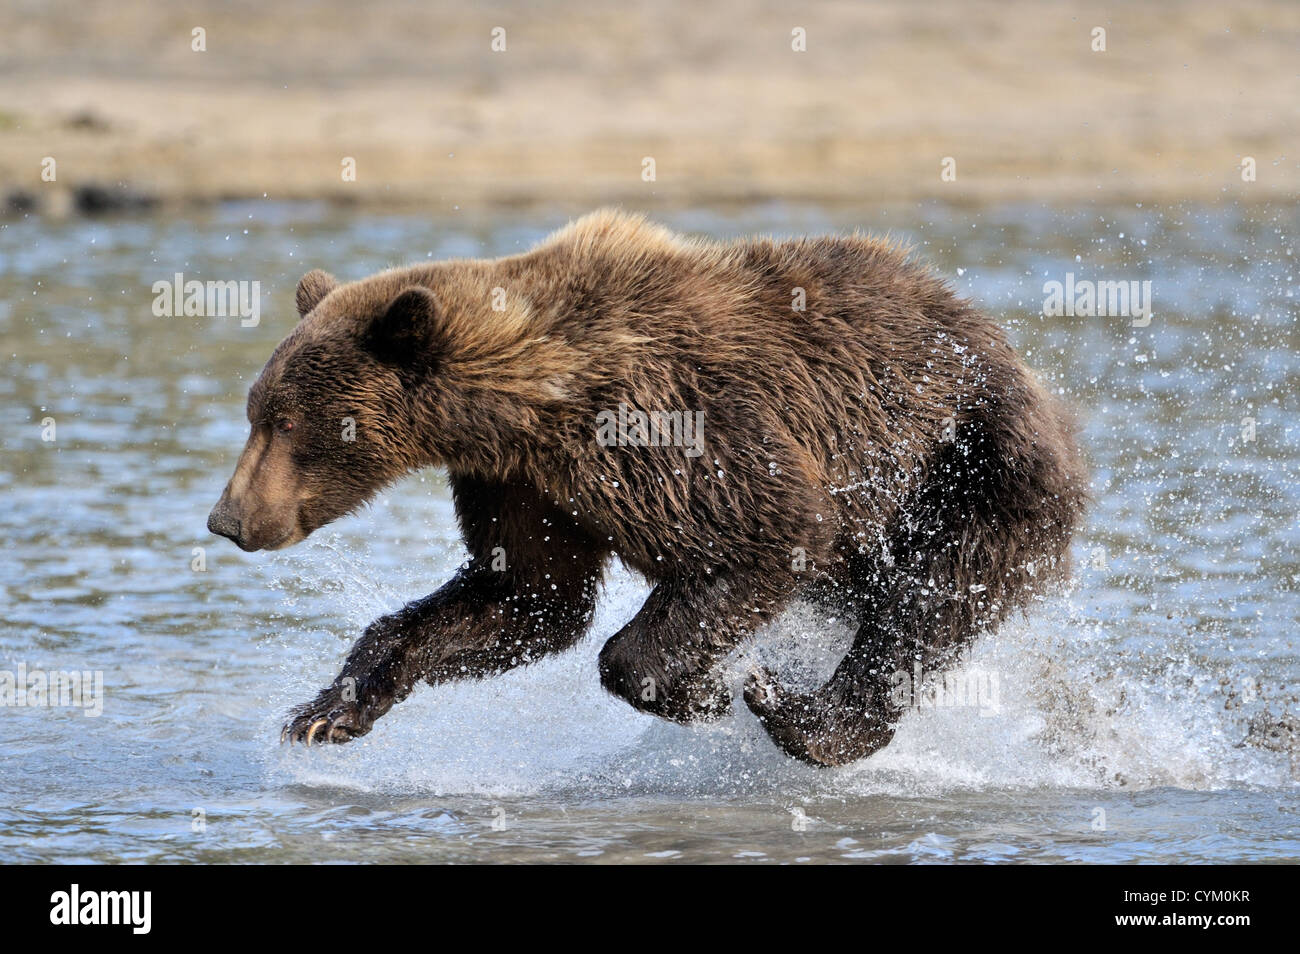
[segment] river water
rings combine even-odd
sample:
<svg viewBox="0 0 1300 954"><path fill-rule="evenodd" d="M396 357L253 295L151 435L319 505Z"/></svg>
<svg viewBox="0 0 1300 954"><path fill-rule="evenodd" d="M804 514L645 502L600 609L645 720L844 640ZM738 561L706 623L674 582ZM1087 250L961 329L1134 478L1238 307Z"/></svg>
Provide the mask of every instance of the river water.
<svg viewBox="0 0 1300 954"><path fill-rule="evenodd" d="M410 260L518 252L567 218L545 209L477 216L452 209L440 217L348 212L310 204L238 203L180 216L8 221L0 227L0 442L0 671L101 672L102 715L71 707L7 705L0 713L0 861L613 861L1202 862L1294 860L1300 852L1300 474L1297 206L821 207L780 204L667 213L664 222L691 232L792 234L855 227L902 236L1001 321L1042 376L1080 409L1097 500L1077 541L1074 584L977 645L963 672L995 691L978 706L929 704L908 713L891 747L858 765L823 772L784 759L745 710L704 729L662 724L601 693L594 660L603 640L635 613L647 587L622 567L611 574L591 636L570 653L487 682L420 690L353 745L305 750L277 744L285 711L331 680L351 642L370 619L435 589L463 559L442 474L416 474L355 515L281 554L243 554L204 527L245 437L244 392L292 321L295 280L313 266L349 279ZM841 622L797 606L747 650L811 680L833 663L848 634ZM188 279L260 281L261 320L154 316L152 284L180 272ZM1045 282L1079 280L1151 281L1151 322L1120 316L1042 316ZM747 661L734 659L728 673L738 683Z"/></svg>

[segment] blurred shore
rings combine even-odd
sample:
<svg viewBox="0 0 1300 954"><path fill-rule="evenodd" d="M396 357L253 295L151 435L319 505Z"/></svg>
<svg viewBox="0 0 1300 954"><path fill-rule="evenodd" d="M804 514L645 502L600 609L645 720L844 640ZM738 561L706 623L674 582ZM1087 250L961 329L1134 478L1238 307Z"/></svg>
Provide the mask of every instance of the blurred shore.
<svg viewBox="0 0 1300 954"><path fill-rule="evenodd" d="M0 200L12 211L89 211L262 197L440 209L482 204L664 205L772 199L869 202L938 197L954 201L1143 201L1295 198L1298 183L1300 4L1289 2L1156 2L1133 9L1091 3L963 2L642 4L341 2L225 3L218 5L86 4L48 0L5 4L0 13ZM1256 181L1242 181L1241 162L1248 155L1256 162ZM1106 29L1106 51L1092 51L1094 27ZM806 52L791 49L794 29L806 31ZM56 160L56 180L42 181L45 158ZM955 160L955 180L940 178L944 158ZM204 30L206 51L191 49L194 28ZM505 50L491 48L496 27L504 28ZM355 181L344 181L345 160L355 160ZM643 177L647 156L654 159L654 180Z"/></svg>

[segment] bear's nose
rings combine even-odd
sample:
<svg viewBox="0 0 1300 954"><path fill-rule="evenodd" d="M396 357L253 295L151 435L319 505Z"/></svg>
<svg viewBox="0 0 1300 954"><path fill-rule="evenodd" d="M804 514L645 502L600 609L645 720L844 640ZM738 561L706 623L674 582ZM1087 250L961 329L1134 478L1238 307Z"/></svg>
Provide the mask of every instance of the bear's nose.
<svg viewBox="0 0 1300 954"><path fill-rule="evenodd" d="M207 527L210 532L228 538L240 546L241 534L241 522L233 516L219 503L210 514L207 523Z"/></svg>

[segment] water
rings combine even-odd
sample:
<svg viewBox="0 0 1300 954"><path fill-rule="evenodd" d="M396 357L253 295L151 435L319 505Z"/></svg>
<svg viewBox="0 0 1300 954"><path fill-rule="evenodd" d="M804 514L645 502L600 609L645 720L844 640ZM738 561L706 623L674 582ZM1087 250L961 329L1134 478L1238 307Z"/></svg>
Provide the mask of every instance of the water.
<svg viewBox="0 0 1300 954"><path fill-rule="evenodd" d="M622 568L612 572L592 634L573 652L487 682L420 690L356 744L330 749L281 748L277 734L286 710L331 680L351 642L369 620L437 587L463 558L441 474L412 476L368 508L285 553L244 555L203 528L245 437L244 391L291 322L294 282L312 266L350 278L419 258L514 253L565 219L552 211L435 218L342 213L325 207L248 203L175 218L10 222L0 228L0 401L4 466L0 470L0 669L102 670L106 694L101 717L66 708L0 709L0 861L1093 861L1292 861L1300 851L1300 599L1297 282L1295 206L896 208L831 209L775 205L664 214L669 225L713 234L796 233L859 226L903 236L1002 321L1029 360L1082 411L1097 501L1077 542L1075 584L976 646L965 671L997 678L997 705L912 710L889 749L858 765L823 772L784 759L745 710L706 729L662 724L601 693L594 662L601 643L634 613L647 587ZM1041 317L1044 281L1076 278L1151 280L1155 314L1147 328L1122 317ZM188 278L261 281L262 320L153 317L151 285L178 272ZM796 606L747 650L811 681L832 665L848 634L842 622ZM42 441L43 419L54 418L56 441ZM749 659L736 659L728 670L736 683Z"/></svg>

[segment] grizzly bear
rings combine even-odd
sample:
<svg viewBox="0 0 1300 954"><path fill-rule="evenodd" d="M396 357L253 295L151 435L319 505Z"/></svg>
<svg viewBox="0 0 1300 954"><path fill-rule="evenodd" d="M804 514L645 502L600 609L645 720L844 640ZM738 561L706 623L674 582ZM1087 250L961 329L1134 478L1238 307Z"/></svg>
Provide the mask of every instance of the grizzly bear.
<svg viewBox="0 0 1300 954"><path fill-rule="evenodd" d="M654 585L643 606L598 654L601 684L637 709L682 723L717 718L732 704L718 663L797 597L835 605L857 622L852 647L822 688L799 693L756 668L744 687L744 700L785 753L816 765L841 766L887 745L902 714L892 676L948 666L971 640L1067 573L1069 540L1088 497L1069 413L1039 384L994 323L892 243L862 236L720 242L689 239L627 213L600 210L565 227L526 253L494 260L456 260L395 269L349 284L313 270L297 286L298 324L274 352L247 397L250 438L207 526L247 551L283 548L355 509L400 476L431 465L446 468L468 558L450 582L367 627L331 686L292 713L281 740L338 743L360 736L417 685L497 674L575 645L592 618L604 567L613 555Z"/></svg>

